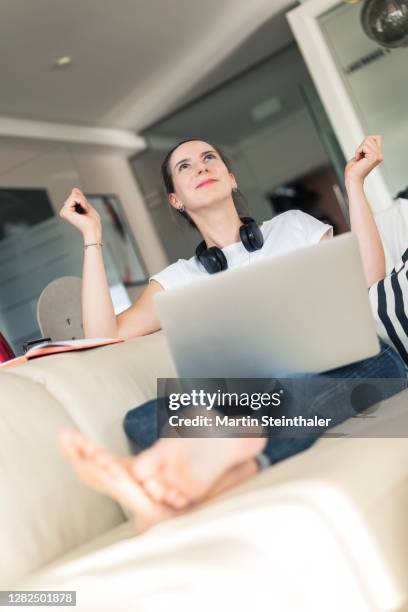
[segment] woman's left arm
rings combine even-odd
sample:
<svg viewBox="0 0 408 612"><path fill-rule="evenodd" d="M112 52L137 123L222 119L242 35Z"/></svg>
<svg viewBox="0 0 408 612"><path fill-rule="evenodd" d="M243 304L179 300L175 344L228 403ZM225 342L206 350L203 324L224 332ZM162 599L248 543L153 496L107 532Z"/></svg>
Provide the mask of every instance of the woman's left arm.
<svg viewBox="0 0 408 612"><path fill-rule="evenodd" d="M348 196L351 230L357 236L361 254L367 287L371 286L385 277L385 257L382 242L369 204L364 191L364 181L368 174L382 161L381 136L367 136L358 148L354 158L347 163L345 170L345 183Z"/></svg>

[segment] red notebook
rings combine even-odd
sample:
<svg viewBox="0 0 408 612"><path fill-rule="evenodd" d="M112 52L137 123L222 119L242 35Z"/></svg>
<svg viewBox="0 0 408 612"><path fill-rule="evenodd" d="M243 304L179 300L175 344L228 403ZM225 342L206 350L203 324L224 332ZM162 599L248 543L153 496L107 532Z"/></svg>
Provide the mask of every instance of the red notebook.
<svg viewBox="0 0 408 612"><path fill-rule="evenodd" d="M120 338L111 339L105 338L91 338L87 339L82 339L67 341L50 341L39 344L31 348L23 355L0 364L0 369L19 365L27 362L28 360L58 353L88 349L108 345L123 342L124 340Z"/></svg>

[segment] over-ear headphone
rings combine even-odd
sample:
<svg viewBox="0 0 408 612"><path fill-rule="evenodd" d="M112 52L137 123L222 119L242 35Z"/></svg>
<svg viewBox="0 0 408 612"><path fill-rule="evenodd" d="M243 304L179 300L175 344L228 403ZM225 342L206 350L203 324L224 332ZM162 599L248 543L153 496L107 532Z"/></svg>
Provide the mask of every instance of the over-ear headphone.
<svg viewBox="0 0 408 612"><path fill-rule="evenodd" d="M228 269L228 263L223 251L218 247L213 247L207 248L205 241L203 241L196 247L196 256L208 273L212 274ZM263 245L263 235L255 220L249 217L242 217L241 220L243 223L239 229L241 242L247 251L252 252L261 249Z"/></svg>

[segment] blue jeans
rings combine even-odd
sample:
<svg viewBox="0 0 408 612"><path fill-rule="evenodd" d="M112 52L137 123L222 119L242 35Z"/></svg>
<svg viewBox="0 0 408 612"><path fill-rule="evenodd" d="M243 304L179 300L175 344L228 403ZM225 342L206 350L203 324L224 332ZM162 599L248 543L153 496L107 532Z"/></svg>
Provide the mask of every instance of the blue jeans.
<svg viewBox="0 0 408 612"><path fill-rule="evenodd" d="M381 399L385 399L407 388L407 370L401 358L390 346L380 340L380 352L374 357L349 365L319 374L306 374L299 377L303 384L293 386L291 401L293 414L301 414L304 418L316 416L330 419L330 428L355 415L356 410L350 401L350 379L391 379L390 384L384 385ZM135 451L151 447L158 439L161 428L165 423L165 417L158 409L158 400L152 400L126 413L124 421L124 429ZM310 447L324 431L320 428L319 432L311 429L310 434L285 437L280 435L269 437L264 452L271 463L276 463ZM374 394L364 399L364 410L378 401L378 397Z"/></svg>

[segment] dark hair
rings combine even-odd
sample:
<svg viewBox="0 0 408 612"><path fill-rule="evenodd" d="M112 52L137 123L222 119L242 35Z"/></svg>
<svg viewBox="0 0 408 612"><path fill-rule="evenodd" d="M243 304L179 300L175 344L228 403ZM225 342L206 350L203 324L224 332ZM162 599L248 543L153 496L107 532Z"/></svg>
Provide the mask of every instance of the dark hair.
<svg viewBox="0 0 408 612"><path fill-rule="evenodd" d="M168 195L175 192L173 178L170 170L169 163L171 156L176 149L183 144L202 139L195 138L193 139L187 139L180 142L171 149L166 155L161 166L161 174L166 193ZM232 195L235 207L240 216L250 216L249 208L245 198L241 192L237 189ZM229 172L232 172L231 164L228 158L219 147L214 145L206 140L202 142L208 142L217 153L227 168ZM186 211L179 211L179 215L185 218L189 225L194 228L198 229L192 218L190 216ZM170 205L170 214L175 218L172 211L173 207ZM245 210L239 212L242 202Z"/></svg>

